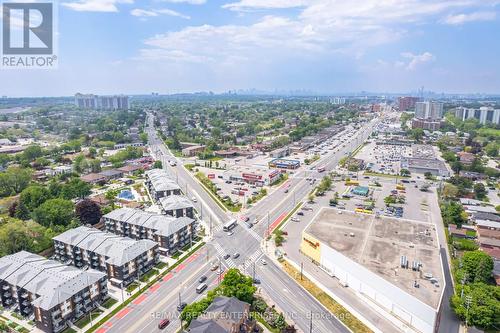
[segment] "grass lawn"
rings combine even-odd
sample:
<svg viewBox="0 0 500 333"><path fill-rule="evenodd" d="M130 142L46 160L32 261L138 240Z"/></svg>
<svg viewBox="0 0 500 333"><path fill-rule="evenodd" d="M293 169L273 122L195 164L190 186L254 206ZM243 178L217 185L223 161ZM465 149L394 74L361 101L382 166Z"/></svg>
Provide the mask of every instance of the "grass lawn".
<svg viewBox="0 0 500 333"><path fill-rule="evenodd" d="M88 324L89 322L90 324L90 314L87 314L77 321L75 324L78 328L82 328ZM93 320L99 316L103 311L99 309L93 309L95 310L91 311L92 317Z"/></svg>
<svg viewBox="0 0 500 333"><path fill-rule="evenodd" d="M167 263L163 262L159 262L155 267L158 269L160 269L160 270L168 266Z"/></svg>
<svg viewBox="0 0 500 333"><path fill-rule="evenodd" d="M126 290L127 292L131 292L139 287L139 284L136 282L132 282L131 284L127 286Z"/></svg>
<svg viewBox="0 0 500 333"><path fill-rule="evenodd" d="M108 309L112 307L112 306L118 302L117 300L113 298L109 298L109 299L105 301L102 305L104 308Z"/></svg>
<svg viewBox="0 0 500 333"><path fill-rule="evenodd" d="M61 333L76 333L76 332L75 330L71 328L68 328Z"/></svg>
<svg viewBox="0 0 500 333"><path fill-rule="evenodd" d="M154 269L151 269L146 273L142 275L141 274L140 281L142 282L146 282L152 277L158 274L159 272L158 270L153 268Z"/></svg>
<svg viewBox="0 0 500 333"><path fill-rule="evenodd" d="M351 330L357 333L364 333L373 332L368 327L322 290L308 279L305 276L301 281L300 277L300 273L292 266L287 262L283 260L282 265L284 269L291 277L311 294L322 304Z"/></svg>

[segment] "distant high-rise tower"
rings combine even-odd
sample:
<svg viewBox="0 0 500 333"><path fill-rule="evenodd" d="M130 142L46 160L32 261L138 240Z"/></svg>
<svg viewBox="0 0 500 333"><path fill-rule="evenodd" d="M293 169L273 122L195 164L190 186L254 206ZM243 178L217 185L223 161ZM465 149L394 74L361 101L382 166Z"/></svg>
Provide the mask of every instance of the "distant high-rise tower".
<svg viewBox="0 0 500 333"><path fill-rule="evenodd" d="M99 96L91 94L83 94L77 93L75 96L75 105L80 108L85 109L91 109L114 110L129 110L129 105L128 96L123 95L105 96Z"/></svg>
<svg viewBox="0 0 500 333"><path fill-rule="evenodd" d="M428 101L426 102L417 102L415 106L415 118L424 119L435 120L442 119L443 115L443 103L437 102Z"/></svg>
<svg viewBox="0 0 500 333"><path fill-rule="evenodd" d="M417 103L419 99L416 97L412 97L406 96L404 97L399 97L398 102L399 110L402 111L407 111L407 110L415 108L416 101Z"/></svg>

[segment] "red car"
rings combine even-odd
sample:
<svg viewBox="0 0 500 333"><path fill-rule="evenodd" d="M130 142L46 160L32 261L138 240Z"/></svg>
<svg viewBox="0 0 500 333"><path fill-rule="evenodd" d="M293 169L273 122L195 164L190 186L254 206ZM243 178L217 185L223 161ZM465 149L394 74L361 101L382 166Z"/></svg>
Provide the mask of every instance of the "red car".
<svg viewBox="0 0 500 333"><path fill-rule="evenodd" d="M160 329L163 329L169 325L170 321L168 319L164 319L160 321L158 325L159 330Z"/></svg>

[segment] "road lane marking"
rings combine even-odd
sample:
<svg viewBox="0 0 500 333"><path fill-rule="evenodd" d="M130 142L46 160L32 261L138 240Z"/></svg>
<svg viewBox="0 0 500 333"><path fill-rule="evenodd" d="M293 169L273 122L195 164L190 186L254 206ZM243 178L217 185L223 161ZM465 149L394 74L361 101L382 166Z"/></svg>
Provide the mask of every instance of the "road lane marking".
<svg viewBox="0 0 500 333"><path fill-rule="evenodd" d="M143 294L138 297L132 302L134 305L138 305L144 301L147 297L147 295L145 294Z"/></svg>
<svg viewBox="0 0 500 333"><path fill-rule="evenodd" d="M131 308L130 307L126 307L126 308L122 310L115 315L115 318L120 319L121 319L127 315L131 310Z"/></svg>

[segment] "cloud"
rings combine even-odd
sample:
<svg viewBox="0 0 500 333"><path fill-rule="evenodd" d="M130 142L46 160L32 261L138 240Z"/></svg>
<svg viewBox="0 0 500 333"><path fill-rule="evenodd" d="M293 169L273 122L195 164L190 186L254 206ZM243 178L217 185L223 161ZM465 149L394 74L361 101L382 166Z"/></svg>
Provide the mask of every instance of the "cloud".
<svg viewBox="0 0 500 333"><path fill-rule="evenodd" d="M409 62L405 64L404 62L397 62L397 65L401 65L403 66L408 70L415 70L418 66L435 60L435 56L429 52L425 52L421 54L416 54L416 55L410 52L403 52L405 53L401 53L401 56L409 60Z"/></svg>
<svg viewBox="0 0 500 333"><path fill-rule="evenodd" d="M304 0L239 0L241 1L226 4L221 7L235 11L245 11L259 9L279 9L288 8L301 7L306 5L312 1Z"/></svg>
<svg viewBox="0 0 500 333"><path fill-rule="evenodd" d="M151 10L139 9L138 8L130 11L130 14L134 16L143 18L150 17L156 17L161 15L165 15L183 18L186 19L190 19L190 17L182 14L176 11L168 9L155 9Z"/></svg>
<svg viewBox="0 0 500 333"><path fill-rule="evenodd" d="M75 11L90 12L118 12L117 4L131 4L135 1L131 0L80 0L75 2L63 2L62 5L66 7Z"/></svg>
<svg viewBox="0 0 500 333"><path fill-rule="evenodd" d="M484 11L486 12L475 12L468 14L449 15L441 22L449 25L460 25L471 22L484 21L490 21L495 20L496 16L496 12Z"/></svg>
<svg viewBox="0 0 500 333"><path fill-rule="evenodd" d="M277 61L294 57L311 59L341 54L352 60L361 59L369 49L394 42L404 38L415 28L424 24L438 22L452 12L464 10L479 10L492 7L499 0L357 0L355 5L346 0L234 0L222 8L235 11L295 8L298 13L286 16L281 15L265 15L250 24L240 24L187 26L177 31L170 31L147 38L140 53L150 59L154 57L174 59L182 63L184 58L178 54L185 55L186 61L212 62L218 64L231 63L235 61L262 62ZM400 65L410 70L435 58L428 52L418 55L405 53Z"/></svg>

